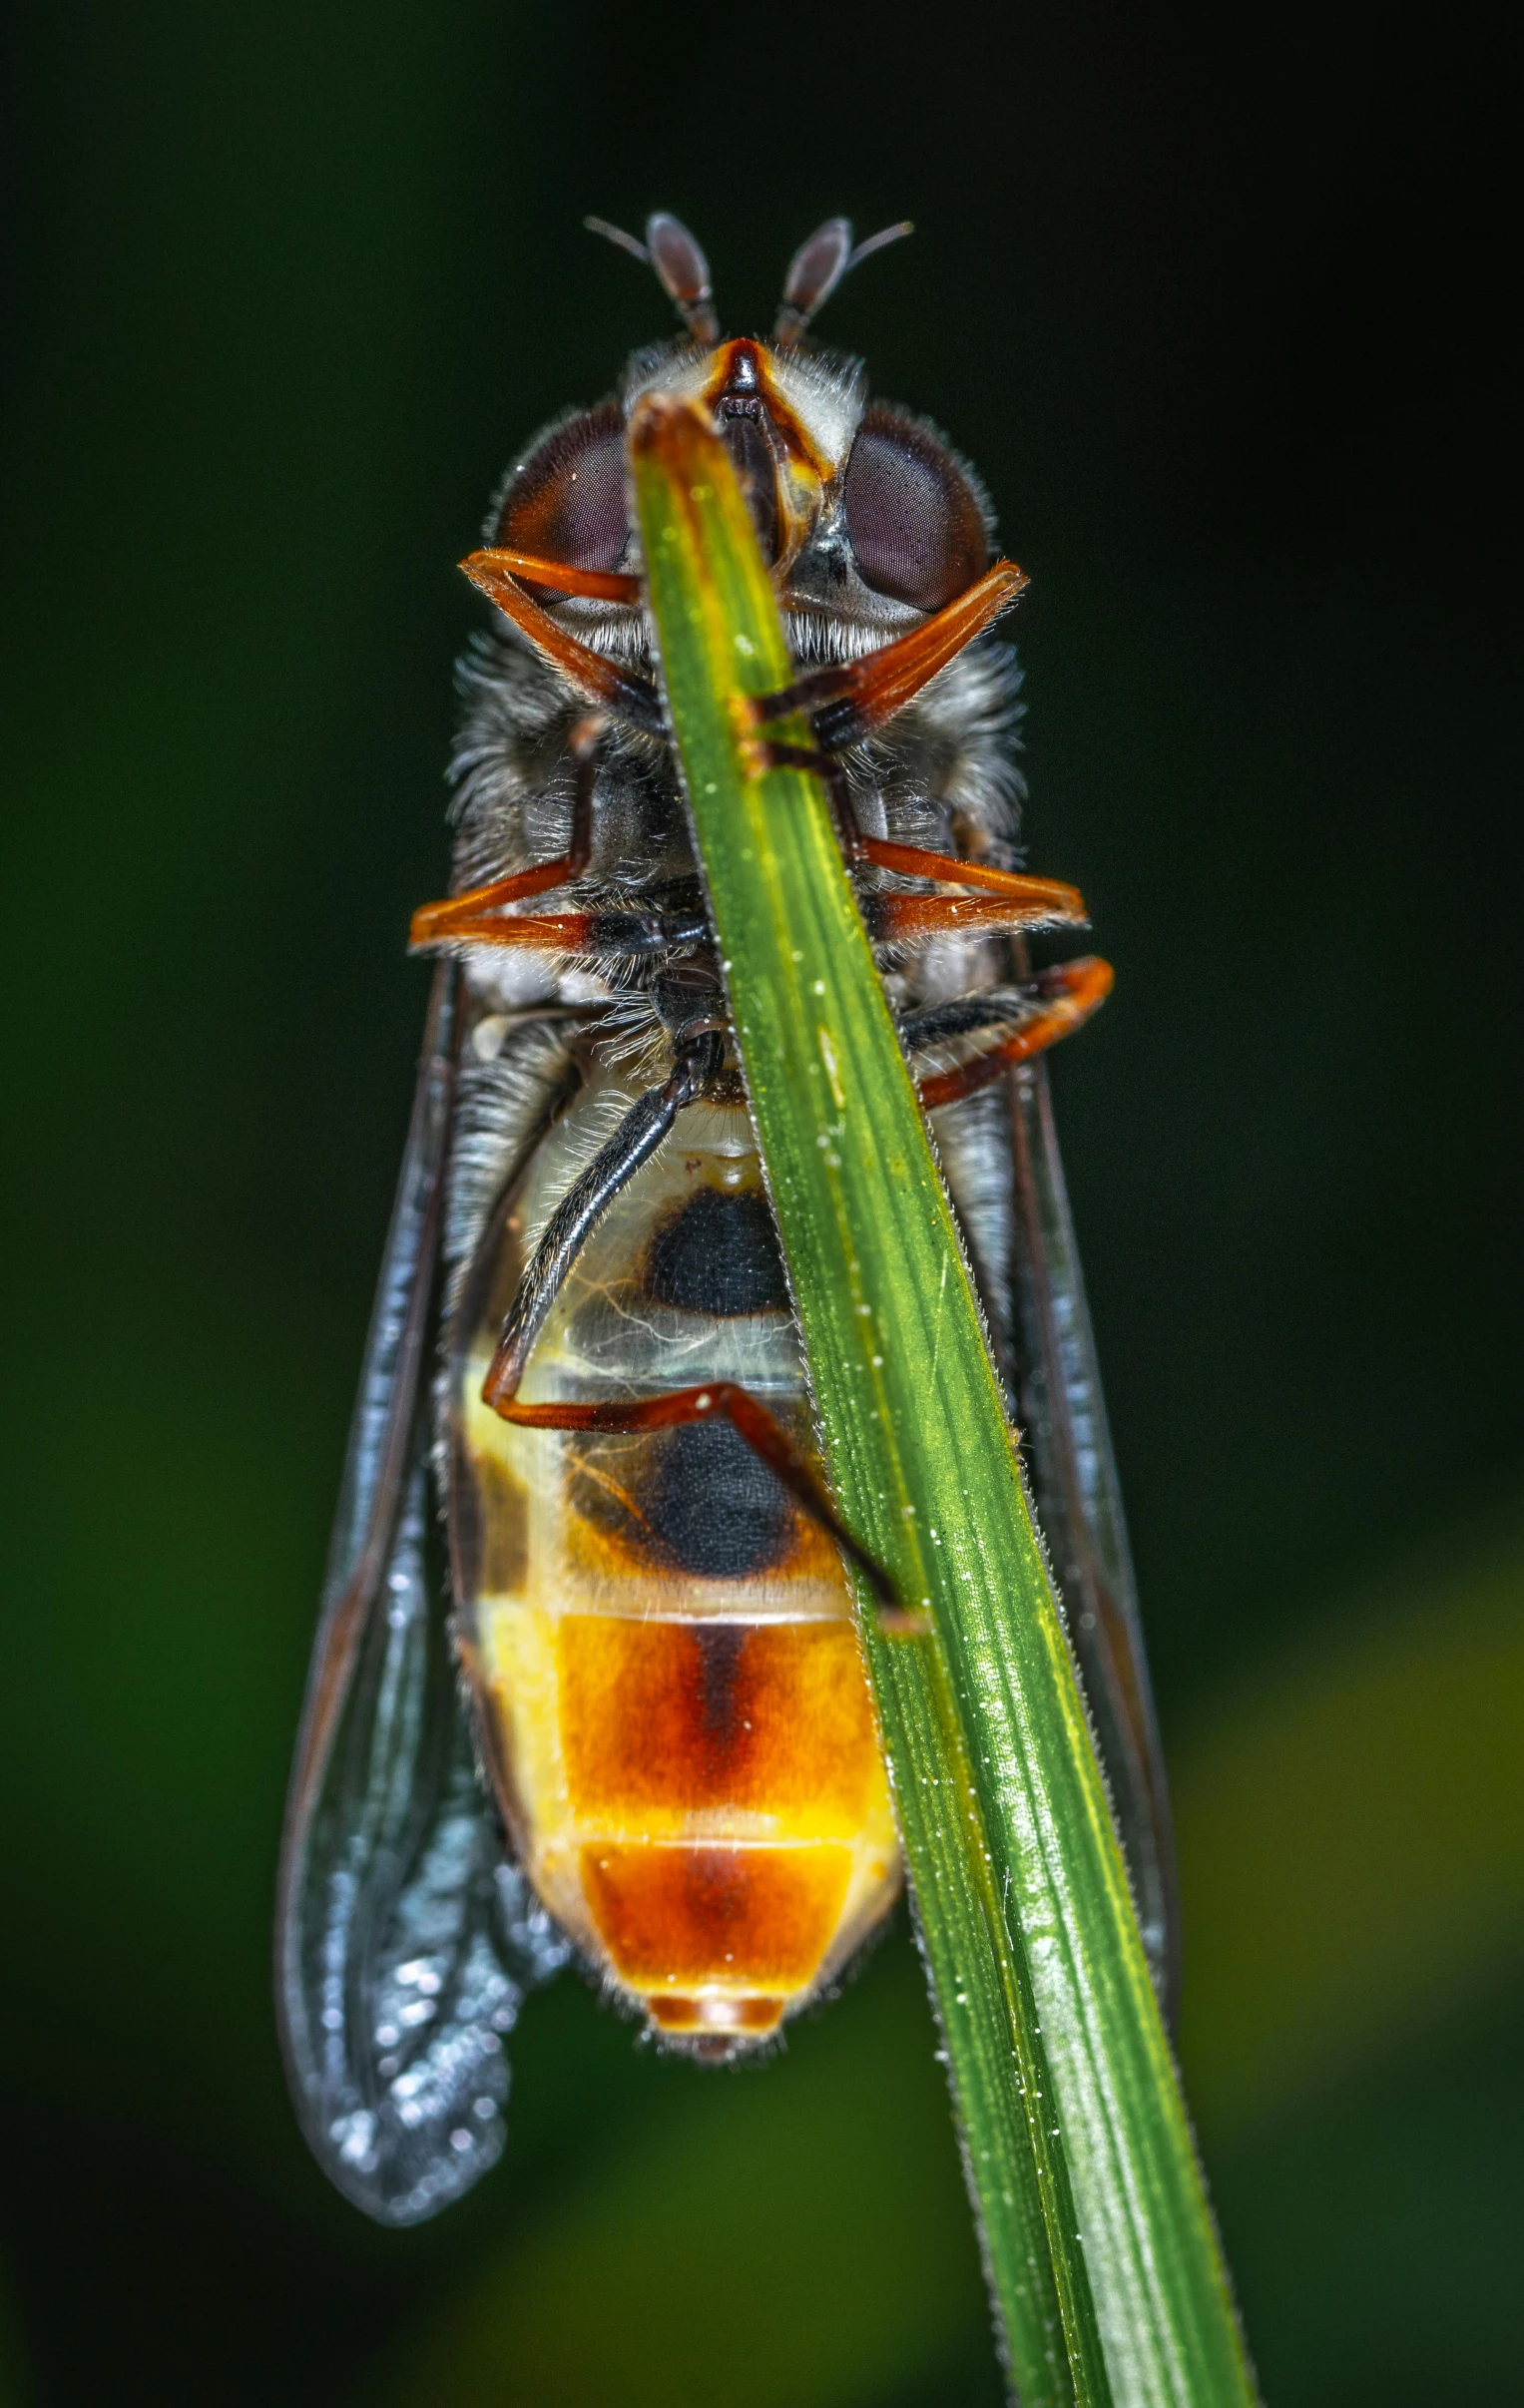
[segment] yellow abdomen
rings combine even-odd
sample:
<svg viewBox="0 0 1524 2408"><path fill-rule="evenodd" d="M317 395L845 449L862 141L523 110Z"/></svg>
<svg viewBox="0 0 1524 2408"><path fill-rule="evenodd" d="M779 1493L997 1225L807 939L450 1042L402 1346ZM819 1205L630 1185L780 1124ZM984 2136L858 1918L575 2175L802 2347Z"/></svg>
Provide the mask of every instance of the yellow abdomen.
<svg viewBox="0 0 1524 2408"><path fill-rule="evenodd" d="M592 1127L606 1126L595 1095L562 1123L489 1232L456 1319L451 1519L465 1658L506 1819L535 1890L594 1965L667 2036L716 2055L768 2034L842 1964L887 1909L898 1887L898 1852L869 1693L838 1556L724 1422L630 1438L520 1430L480 1403L480 1384L521 1262ZM642 1395L707 1379L738 1379L800 1431L807 1427L797 1346L745 1114L696 1107L597 1229L536 1347L522 1393L530 1402Z"/></svg>

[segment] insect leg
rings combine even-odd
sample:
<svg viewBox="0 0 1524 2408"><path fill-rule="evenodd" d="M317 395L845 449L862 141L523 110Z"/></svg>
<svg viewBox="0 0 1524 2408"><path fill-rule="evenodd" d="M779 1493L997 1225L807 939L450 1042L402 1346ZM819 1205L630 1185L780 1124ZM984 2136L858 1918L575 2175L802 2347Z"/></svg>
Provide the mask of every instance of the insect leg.
<svg viewBox="0 0 1524 2408"><path fill-rule="evenodd" d="M1050 919L1080 926L1089 920L1082 896L1072 885L928 850L864 836L861 852L870 863L904 876L957 885L1007 898L1012 903L1042 909Z"/></svg>
<svg viewBox="0 0 1524 2408"><path fill-rule="evenodd" d="M476 565L489 564L494 571L518 581L563 594L634 605L640 601L640 581L634 574L585 569L508 548L490 547L473 555L467 573L474 575Z"/></svg>
<svg viewBox="0 0 1524 2408"><path fill-rule="evenodd" d="M598 748L609 722L604 713L588 713L574 727L567 742L574 762L574 784L569 849L563 856L418 908L411 920L409 942L415 949L469 929L484 915L583 877L591 858L593 806Z"/></svg>
<svg viewBox="0 0 1524 2408"><path fill-rule="evenodd" d="M609 724L602 713L590 713L575 724L567 741L574 763L574 788L568 851L562 863L567 883L584 876L592 856L593 806L596 784L598 750Z"/></svg>
<svg viewBox="0 0 1524 2408"><path fill-rule="evenodd" d="M703 1095L719 1076L724 1060L724 1037L720 1031L706 1027L680 1042L674 1070L664 1084L641 1097L565 1195L550 1217L511 1304L483 1386L483 1399L497 1411L516 1394L534 1343L585 1242L606 1210L669 1134L680 1110Z"/></svg>
<svg viewBox="0 0 1524 2408"><path fill-rule="evenodd" d="M919 947L953 935L997 935L1084 922L1083 903L1074 889L1056 881L1022 879L1015 894L928 895L878 892L860 898L871 942L878 946Z"/></svg>
<svg viewBox="0 0 1524 2408"><path fill-rule="evenodd" d="M450 925L410 939L416 950L443 943L515 946L586 958L601 964L672 953L704 942L709 930L701 906L676 915L654 911L577 911L539 915L499 915L490 911L462 913Z"/></svg>
<svg viewBox="0 0 1524 2408"><path fill-rule="evenodd" d="M916 1054L960 1036L989 1031L990 1040L961 1065L919 1078L918 1090L923 1107L932 1111L993 1083L1014 1065L1028 1060L1074 1032L1099 1008L1111 990L1114 975L1109 964L1097 957L1086 957L1043 970L1021 989L996 990L931 1007L901 1021L900 1034L908 1054Z"/></svg>
<svg viewBox="0 0 1524 2408"><path fill-rule="evenodd" d="M923 845L892 845L881 835L863 835L844 764L835 755L804 744L784 744L765 735L758 746L767 768L803 768L823 781L847 867L858 870L865 861L909 879L932 879L942 886L968 886L1004 899L1024 914L1017 927L1085 927L1088 914L1079 886L1064 886L1061 879L1032 879L1016 869L995 869L985 862L966 862L954 852L931 852Z"/></svg>
<svg viewBox="0 0 1524 2408"><path fill-rule="evenodd" d="M1028 580L1012 562L1000 561L950 604L904 636L860 658L808 672L783 689L752 701L753 717L760 726L800 711L810 718L816 739L825 750L841 750L881 726L916 696L928 682L1017 599Z"/></svg>
<svg viewBox="0 0 1524 2408"><path fill-rule="evenodd" d="M461 565L468 577L579 693L597 708L651 734L663 733L663 722L657 690L649 679L581 641L531 598L500 563L501 555L485 550L472 554Z"/></svg>
<svg viewBox="0 0 1524 2408"><path fill-rule="evenodd" d="M765 738L760 746L766 767L798 767L819 776L826 785L839 840L849 867L869 863L905 876L961 886L997 895L1030 914L1017 925L1085 924L1088 917L1079 890L1061 881L1042 879L918 847L907 846L865 835L858 822L843 762L827 751Z"/></svg>

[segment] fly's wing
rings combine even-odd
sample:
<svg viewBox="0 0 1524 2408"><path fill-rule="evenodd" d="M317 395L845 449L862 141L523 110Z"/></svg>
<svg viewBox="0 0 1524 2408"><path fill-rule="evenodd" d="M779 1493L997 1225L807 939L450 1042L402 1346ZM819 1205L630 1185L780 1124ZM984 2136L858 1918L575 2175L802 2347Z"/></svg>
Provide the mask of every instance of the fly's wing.
<svg viewBox="0 0 1524 2408"><path fill-rule="evenodd" d="M1147 1954L1167 2020L1173 2020L1178 1972L1178 1917L1170 1809L1126 1530L1085 1292L1054 1125L1046 1065L1038 1061L1017 1072L1010 1083L1016 1212L1013 1233L1013 1313L1019 1417L1038 1510L1098 1736Z"/></svg>
<svg viewBox="0 0 1524 2408"><path fill-rule="evenodd" d="M309 2145L336 2185L378 2221L404 2225L429 2215L468 2188L501 2154L508 2075L503 2045L526 1990L563 1964L568 1950L504 1852L495 1812L479 1780L451 1654L441 1582L433 1557L429 1487L430 1381L445 1162L453 1082L454 970L442 963L432 993L419 1080L353 1420L287 1809L276 1930L277 1998L291 2089Z"/></svg>

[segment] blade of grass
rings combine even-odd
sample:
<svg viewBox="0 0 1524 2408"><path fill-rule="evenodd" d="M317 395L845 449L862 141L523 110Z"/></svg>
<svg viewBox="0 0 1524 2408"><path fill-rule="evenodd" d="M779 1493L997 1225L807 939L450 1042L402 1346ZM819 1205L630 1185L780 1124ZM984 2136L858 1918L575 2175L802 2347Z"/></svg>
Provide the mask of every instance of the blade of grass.
<svg viewBox="0 0 1524 2408"><path fill-rule="evenodd" d="M1157 2010L1094 1751L948 1205L816 779L762 768L744 699L780 688L791 673L776 607L734 473L706 417L689 403L653 394L631 420L632 475L665 691L703 863L754 1118L793 1288L831 1477L844 1516L931 1624L926 1638L888 1641L866 1611L865 1642L993 2293L1011 2368L1028 2408L1066 2400L1229 2408L1254 2394L1168 2045ZM808 741L803 724L780 723L783 740Z"/></svg>

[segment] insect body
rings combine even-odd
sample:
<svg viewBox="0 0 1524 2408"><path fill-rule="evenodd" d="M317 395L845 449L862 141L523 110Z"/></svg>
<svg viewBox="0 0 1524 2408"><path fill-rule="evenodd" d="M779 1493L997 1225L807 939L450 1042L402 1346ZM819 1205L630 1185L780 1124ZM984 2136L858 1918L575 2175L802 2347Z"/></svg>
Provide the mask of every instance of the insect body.
<svg viewBox="0 0 1524 2408"><path fill-rule="evenodd" d="M588 1140L607 1126L608 1090L592 1083L538 1151L498 1235L481 1247L451 1366L457 1592L471 1632L468 1662L485 1709L520 1861L562 1927L661 2033L720 2051L774 2030L786 2006L818 1985L881 1914L898 1886L898 1847L837 1548L723 1418L655 1432L564 1435L509 1426L482 1400L483 1383L525 1258L517 1227L541 1224ZM576 1404L707 1381L740 1384L808 1443L802 1371L783 1271L744 1109L698 1104L590 1236L537 1342L525 1394Z"/></svg>
<svg viewBox="0 0 1524 2408"><path fill-rule="evenodd" d="M948 1179L997 1357L1013 1395L1158 1978L1169 1982L1168 1823L1120 1511L1039 1054L1103 999L1111 974L1092 959L1029 973L1024 932L1083 918L1077 894L1014 866L1013 667L985 632L1025 581L990 553L989 512L973 476L924 423L867 400L857 366L806 342L807 321L853 256L848 227L833 220L795 256L773 341L720 340L702 253L675 220L654 219L643 246L686 320L687 338L634 358L619 399L557 422L512 470L468 570L502 615L466 658L453 894L415 916L414 943L439 955L419 1088L356 1414L288 1815L279 1930L279 1996L292 2085L309 2139L339 2185L384 2221L413 2221L464 2189L501 2148L506 2036L526 1990L576 1953L663 2043L716 2059L755 2049L839 1972L897 1894L899 1851L851 1610L847 1560L883 1587L822 1488L791 1301L748 1116L673 751L664 726L626 497L625 422L642 394L674 391L707 404L732 455L778 592L798 677L758 709L762 757L820 771ZM769 721L803 711L814 746L769 743Z"/></svg>

